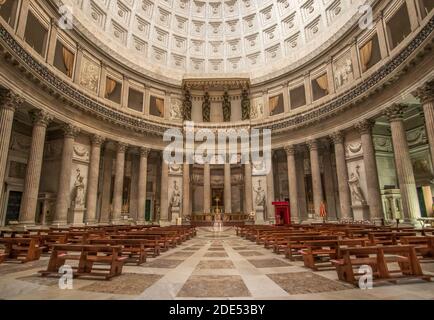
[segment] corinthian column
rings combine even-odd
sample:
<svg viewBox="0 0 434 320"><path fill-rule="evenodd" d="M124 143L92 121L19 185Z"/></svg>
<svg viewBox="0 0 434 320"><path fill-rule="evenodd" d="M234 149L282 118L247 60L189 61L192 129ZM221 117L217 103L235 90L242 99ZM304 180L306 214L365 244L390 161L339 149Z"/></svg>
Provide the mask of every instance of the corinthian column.
<svg viewBox="0 0 434 320"><path fill-rule="evenodd" d="M320 217L320 210L321 204L324 200L323 193L320 167L318 150L319 148L317 140L312 140L307 142L308 147L310 152L310 156L311 166L313 192L314 204L315 213L316 217Z"/></svg>
<svg viewBox="0 0 434 320"><path fill-rule="evenodd" d="M3 189L5 178L7 161L10 141L14 116L17 107L18 107L22 104L24 100L19 96L6 89L0 89L0 154L0 195L4 194L2 189Z"/></svg>
<svg viewBox="0 0 434 320"><path fill-rule="evenodd" d="M105 139L100 136L94 134L91 138L91 148L89 170L88 176L87 195L87 204L86 223L96 223L96 216L97 196L99 175L101 152L101 146L104 140Z"/></svg>
<svg viewBox="0 0 434 320"><path fill-rule="evenodd" d="M369 120L364 120L356 124L356 127L359 131L361 136L361 140L363 152L363 158L365 169L366 175L367 191L367 200L369 207L371 221L373 219L379 219L384 217L383 212L382 205L380 188L379 184L377 166L373 141L372 136L372 129L375 123Z"/></svg>
<svg viewBox="0 0 434 320"><path fill-rule="evenodd" d="M183 217L189 216L191 214L190 203L190 165L187 160L183 165L183 193L183 198L184 198L182 202L183 205L182 214Z"/></svg>
<svg viewBox="0 0 434 320"><path fill-rule="evenodd" d="M37 202L41 173L45 140L47 126L53 117L44 111L35 111L31 113L33 124L32 140L30 149L29 158L27 164L24 188L20 209L19 220L19 224L35 224L35 218Z"/></svg>
<svg viewBox="0 0 434 320"><path fill-rule="evenodd" d="M117 150L115 170L115 175L113 195L113 209L112 213L111 222L115 224L121 222L122 206L122 201L124 177L125 157L125 153L127 148L127 144L123 143L117 143Z"/></svg>
<svg viewBox="0 0 434 320"><path fill-rule="evenodd" d="M210 165L207 161L204 165L204 184L203 205L204 213L208 215L211 211L211 178Z"/></svg>
<svg viewBox="0 0 434 320"><path fill-rule="evenodd" d="M168 182L169 168L169 164L165 161L163 156L162 165L161 185L160 200L160 217L159 217L161 221L165 221L167 222L169 218L169 211L168 213L169 207Z"/></svg>
<svg viewBox="0 0 434 320"><path fill-rule="evenodd" d="M348 182L349 180L345 154L344 139L342 132L336 132L331 135L331 138L334 144L336 163L336 167L338 184L339 198L340 204L341 218L347 219L349 218L353 218L351 206L351 196Z"/></svg>
<svg viewBox="0 0 434 320"><path fill-rule="evenodd" d="M69 123L63 127L64 134L64 138L60 171L59 179L58 183L56 205L55 210L55 214L53 224L63 225L67 223L68 214L68 210L70 202L72 165L73 151L74 144L75 138L80 130Z"/></svg>
<svg viewBox="0 0 434 320"><path fill-rule="evenodd" d="M399 104L395 104L385 110L385 114L388 116L391 126L392 138L396 167L403 205L404 219L408 222L415 223L417 218L421 216L413 168L411 161L403 118L403 116L406 106Z"/></svg>
<svg viewBox="0 0 434 320"><path fill-rule="evenodd" d="M227 160L224 165L224 201L225 213L232 213L232 209L231 196L232 196L231 189L231 166L230 164Z"/></svg>
<svg viewBox="0 0 434 320"><path fill-rule="evenodd" d="M434 166L434 80L432 80L424 85L424 86L420 88L412 94L419 98L422 104L425 120L425 127L427 134L431 156L432 163Z"/></svg>
<svg viewBox="0 0 434 320"><path fill-rule="evenodd" d="M140 160L139 171L137 200L138 214L137 218L138 222L146 222L145 215L146 204L147 188L147 177L148 157L151 149L145 148L140 148Z"/></svg>
<svg viewBox="0 0 434 320"><path fill-rule="evenodd" d="M250 214L253 210L253 203L252 176L252 172L251 163L247 161L244 165L244 173L245 193L245 206L246 204L245 212L246 214Z"/></svg>
<svg viewBox="0 0 434 320"><path fill-rule="evenodd" d="M292 217L298 217L300 216L298 192L297 183L297 176L295 156L296 149L294 145L291 145L284 148L287 156L288 178L289 195L291 212Z"/></svg>

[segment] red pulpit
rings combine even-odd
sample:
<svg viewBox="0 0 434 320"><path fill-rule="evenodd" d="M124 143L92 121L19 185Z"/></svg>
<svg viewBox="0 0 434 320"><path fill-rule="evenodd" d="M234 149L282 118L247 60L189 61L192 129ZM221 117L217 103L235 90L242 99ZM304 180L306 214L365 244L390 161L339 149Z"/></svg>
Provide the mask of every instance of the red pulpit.
<svg viewBox="0 0 434 320"><path fill-rule="evenodd" d="M291 223L290 207L289 202L273 202L272 204L274 205L275 209L275 215L276 225L290 225Z"/></svg>

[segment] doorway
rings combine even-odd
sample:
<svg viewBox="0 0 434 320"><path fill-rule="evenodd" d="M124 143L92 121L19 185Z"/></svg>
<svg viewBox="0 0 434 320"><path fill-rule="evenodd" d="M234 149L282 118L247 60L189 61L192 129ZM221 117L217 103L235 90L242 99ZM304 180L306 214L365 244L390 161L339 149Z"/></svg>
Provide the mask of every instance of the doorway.
<svg viewBox="0 0 434 320"><path fill-rule="evenodd" d="M18 221L22 196L23 193L19 191L10 191L9 194L7 207L6 214L5 225L8 225L10 221Z"/></svg>

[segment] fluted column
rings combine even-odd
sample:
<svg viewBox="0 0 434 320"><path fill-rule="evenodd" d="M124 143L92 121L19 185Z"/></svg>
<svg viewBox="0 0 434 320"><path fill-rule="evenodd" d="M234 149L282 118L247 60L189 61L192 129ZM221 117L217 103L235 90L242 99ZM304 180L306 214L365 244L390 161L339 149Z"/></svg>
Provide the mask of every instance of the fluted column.
<svg viewBox="0 0 434 320"><path fill-rule="evenodd" d="M118 223L121 221L122 207L122 202L124 177L125 159L125 155L127 147L127 144L123 143L118 143L117 146L116 162L115 167L115 175L113 193L113 208L111 220L112 223Z"/></svg>
<svg viewBox="0 0 434 320"><path fill-rule="evenodd" d="M291 214L291 217L300 217L299 202L297 183L297 177L296 164L295 155L296 149L294 145L290 145L284 148L287 156L288 180L289 194Z"/></svg>
<svg viewBox="0 0 434 320"><path fill-rule="evenodd" d="M428 139L431 156L432 163L434 166L434 79L433 81L427 82L424 86L420 88L415 92L413 94L419 98L421 103L422 103L425 120L425 127Z"/></svg>
<svg viewBox="0 0 434 320"><path fill-rule="evenodd" d="M232 204L231 200L232 195L231 188L231 166L230 164L227 160L224 165L224 203L225 213L232 213Z"/></svg>
<svg viewBox="0 0 434 320"><path fill-rule="evenodd" d="M70 124L68 124L63 127L64 135L61 164L60 169L60 173L58 183L56 205L55 210L55 214L53 224L62 225L67 224L68 212L70 201L71 186L72 164L74 142L79 130L78 128Z"/></svg>
<svg viewBox="0 0 434 320"><path fill-rule="evenodd" d="M245 191L245 206L246 204L245 212L246 214L250 214L253 210L253 204L252 175L252 170L251 163L249 162L244 164L244 175Z"/></svg>
<svg viewBox="0 0 434 320"><path fill-rule="evenodd" d="M208 162L204 164L204 184L203 203L204 214L209 214L211 211L211 178L210 165Z"/></svg>
<svg viewBox="0 0 434 320"><path fill-rule="evenodd" d="M323 165L324 185L325 197L327 208L327 219L332 220L336 220L337 217L335 195L335 183L334 170L332 162L332 157L330 145L329 140L324 141L323 148L323 152L322 161Z"/></svg>
<svg viewBox="0 0 434 320"><path fill-rule="evenodd" d="M138 222L146 222L145 215L146 206L147 186L147 181L148 161L148 157L151 149L145 148L140 148L140 155L139 176L138 180L137 205L138 216L137 218Z"/></svg>
<svg viewBox="0 0 434 320"><path fill-rule="evenodd" d="M182 205L183 203L182 215L183 217L188 216L191 214L190 200L190 164L186 161L183 165L183 198Z"/></svg>
<svg viewBox="0 0 434 320"><path fill-rule="evenodd" d="M168 213L169 208L168 189L168 181L169 167L168 163L164 160L164 156L163 158L161 171L162 170L161 180L160 205L160 220L163 221L168 221L169 217L169 211Z"/></svg>
<svg viewBox="0 0 434 320"><path fill-rule="evenodd" d="M311 168L312 178L313 193L314 203L314 208L316 217L320 217L320 210L321 204L324 200L323 193L321 175L319 159L319 155L318 151L319 151L318 141L314 140L307 141L307 143L310 153Z"/></svg>
<svg viewBox="0 0 434 320"><path fill-rule="evenodd" d="M274 208L272 204L274 200L275 196L274 191L274 169L273 162L271 159L271 165L270 170L267 175L266 178L266 184L267 184L266 188L267 192L266 201L266 208L264 218L265 220L269 220L270 218L274 217ZM273 155L273 151L272 150L272 155Z"/></svg>
<svg viewBox="0 0 434 320"><path fill-rule="evenodd" d="M104 140L105 139L100 136L94 134L91 138L91 144L90 161L88 174L87 195L87 200L86 205L87 209L85 223L96 223L96 215L97 199L98 185L100 165L101 151L101 146Z"/></svg>
<svg viewBox="0 0 434 320"><path fill-rule="evenodd" d="M334 144L336 162L336 166L338 185L339 198L340 204L341 218L346 219L353 218L352 210L351 205L351 196L348 181L349 181L346 161L344 141L344 137L342 132L336 132L331 135L331 138Z"/></svg>
<svg viewBox="0 0 434 320"><path fill-rule="evenodd" d="M19 96L6 89L0 89L0 156L0 195L2 195L6 172L6 169L9 147L12 131L12 128L15 110L23 103L23 99Z"/></svg>
<svg viewBox="0 0 434 320"><path fill-rule="evenodd" d="M112 182L113 160L113 152L108 148L106 143L106 145L103 156L103 166L102 197L101 204L100 217L99 222L107 224L110 220L111 200L111 186Z"/></svg>
<svg viewBox="0 0 434 320"><path fill-rule="evenodd" d="M381 194L378 177L378 173L374 146L372 136L372 129L375 123L369 120L364 120L356 124L356 127L359 131L361 136L361 140L363 152L363 158L365 169L366 174L367 194L367 200L369 207L371 221L373 219L379 219L384 217L381 196Z"/></svg>
<svg viewBox="0 0 434 320"><path fill-rule="evenodd" d="M32 140L30 148L29 158L27 164L24 188L20 207L19 222L21 224L35 224L35 220L37 201L38 196L41 173L46 133L47 126L52 119L51 115L44 111L36 111L31 113L33 123Z"/></svg>
<svg viewBox="0 0 434 320"><path fill-rule="evenodd" d="M408 222L418 222L415 220L421 216L414 174L409 151L403 116L406 106L399 104L395 104L385 110L385 113L388 117L391 125L392 139L395 159L396 167L401 194L403 206L404 219Z"/></svg>

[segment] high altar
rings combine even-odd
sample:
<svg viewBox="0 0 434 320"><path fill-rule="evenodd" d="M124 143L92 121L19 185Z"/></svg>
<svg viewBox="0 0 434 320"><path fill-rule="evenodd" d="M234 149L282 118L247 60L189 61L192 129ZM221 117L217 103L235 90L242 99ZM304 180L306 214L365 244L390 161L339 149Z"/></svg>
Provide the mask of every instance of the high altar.
<svg viewBox="0 0 434 320"><path fill-rule="evenodd" d="M272 203L275 208L275 217L276 225L290 225L291 223L291 219L290 206L289 202L274 202Z"/></svg>

